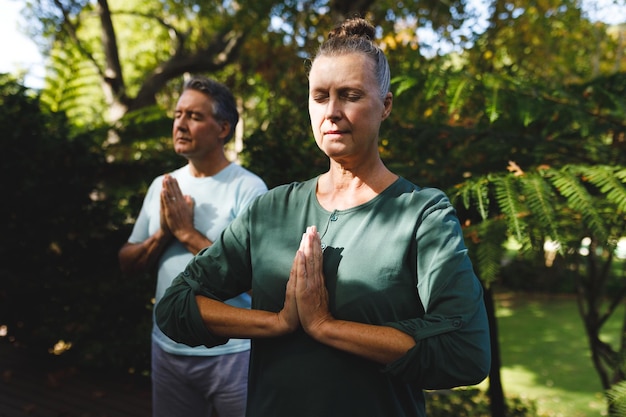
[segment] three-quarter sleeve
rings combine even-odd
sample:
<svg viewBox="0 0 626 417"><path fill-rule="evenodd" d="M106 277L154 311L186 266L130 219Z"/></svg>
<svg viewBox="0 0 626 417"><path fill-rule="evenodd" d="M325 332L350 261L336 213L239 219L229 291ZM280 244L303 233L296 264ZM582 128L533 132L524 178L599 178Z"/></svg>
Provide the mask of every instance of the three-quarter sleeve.
<svg viewBox="0 0 626 417"><path fill-rule="evenodd" d="M192 346L203 345L207 347L212 347L228 343L228 338L221 337L211 333L204 324L195 298L196 294L210 295L201 291L199 283L189 277L189 272L185 271L175 279L160 302L155 307L155 319L160 329L169 337L177 342Z"/></svg>
<svg viewBox="0 0 626 417"><path fill-rule="evenodd" d="M475 275L464 244L462 231L453 209L445 199L426 212L416 234L417 249L418 293L425 309L423 317L385 324L413 336L417 344L402 357L385 367L385 371L406 381L414 383L425 389L442 389L456 386L477 384L487 376L490 368L490 344L488 323L481 284Z"/></svg>
<svg viewBox="0 0 626 417"><path fill-rule="evenodd" d="M246 245L248 229L248 212L246 211L228 226L213 245L202 250L189 262L183 272L177 276L155 307L155 320L157 325L167 336L176 341L191 346L203 345L209 347L225 344L229 339L211 333L204 323L196 301L196 296L199 295L223 302L250 289L250 270L249 251Z"/></svg>

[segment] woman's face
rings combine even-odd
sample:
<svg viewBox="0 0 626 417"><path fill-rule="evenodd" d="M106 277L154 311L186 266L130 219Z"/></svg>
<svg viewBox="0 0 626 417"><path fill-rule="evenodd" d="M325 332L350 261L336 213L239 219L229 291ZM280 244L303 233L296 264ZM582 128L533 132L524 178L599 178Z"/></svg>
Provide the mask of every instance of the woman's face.
<svg viewBox="0 0 626 417"><path fill-rule="evenodd" d="M378 153L378 136L380 124L388 115L391 110L392 102L391 92L384 100L380 98L380 90L374 74L374 63L365 55L358 53L351 53L338 56L320 56L313 63L309 76L309 111L313 133L318 146L331 158L344 164L356 158L366 158Z"/></svg>

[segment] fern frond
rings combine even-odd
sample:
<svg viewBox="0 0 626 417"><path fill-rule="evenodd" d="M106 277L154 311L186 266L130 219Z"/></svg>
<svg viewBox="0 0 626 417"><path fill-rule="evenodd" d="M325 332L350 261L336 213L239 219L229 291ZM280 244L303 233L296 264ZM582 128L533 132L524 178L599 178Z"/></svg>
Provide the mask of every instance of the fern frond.
<svg viewBox="0 0 626 417"><path fill-rule="evenodd" d="M507 230L506 225L503 221L497 220L485 220L472 229L478 237L478 243L470 247L474 256L473 260L476 264L476 267L481 280L487 287L498 278L501 267L501 262L505 251L504 242L506 240Z"/></svg>
<svg viewBox="0 0 626 417"><path fill-rule="evenodd" d="M489 213L488 209L489 205L489 180L485 177L481 177L473 180L469 180L457 186L451 196L451 200L454 204L460 199L464 208L469 209L475 202L475 207L480 215L482 220L487 220Z"/></svg>
<svg viewBox="0 0 626 417"><path fill-rule="evenodd" d="M623 173L621 178L616 174L620 171L614 167L600 165L588 167L586 174L587 181L597 187L609 203L614 204L619 212L626 213L626 169L622 169Z"/></svg>
<svg viewBox="0 0 626 417"><path fill-rule="evenodd" d="M493 177L494 191L496 199L501 210L506 217L509 228L514 234L516 239L520 242L526 241L527 236L524 230L524 226L521 220L523 213L523 209L519 199L519 193L515 186L515 177L510 175Z"/></svg>
<svg viewBox="0 0 626 417"><path fill-rule="evenodd" d="M470 190L474 199L476 202L476 207L483 220L487 220L489 213L488 209L489 205L489 182L485 179L479 179L479 180L474 182L474 183Z"/></svg>
<svg viewBox="0 0 626 417"><path fill-rule="evenodd" d="M52 50L47 67L46 85L41 94L41 100L54 111L63 111L73 123L71 124L78 127L100 125L104 120L106 106L100 85L100 78L92 63L81 59L75 49L58 47Z"/></svg>
<svg viewBox="0 0 626 417"><path fill-rule="evenodd" d="M556 189L567 201L569 207L582 215L588 227L596 234L605 239L608 235L602 216L596 207L594 199L587 190L580 179L573 173L571 167L567 166L562 169L551 171L550 181Z"/></svg>
<svg viewBox="0 0 626 417"><path fill-rule="evenodd" d="M556 197L550 184L539 174L530 173L521 178L522 191L526 199L526 204L533 216L536 217L536 221L544 227L551 238L557 241L561 241L556 218L555 203Z"/></svg>
<svg viewBox="0 0 626 417"><path fill-rule="evenodd" d="M626 415L626 381L624 381L612 386L607 392L607 397L613 409L613 415L618 416L622 416Z"/></svg>
<svg viewBox="0 0 626 417"><path fill-rule="evenodd" d="M449 192L450 199L453 205L457 206L459 199L465 209L469 209L471 204L471 184L468 180L467 182L462 183L455 186L453 191Z"/></svg>

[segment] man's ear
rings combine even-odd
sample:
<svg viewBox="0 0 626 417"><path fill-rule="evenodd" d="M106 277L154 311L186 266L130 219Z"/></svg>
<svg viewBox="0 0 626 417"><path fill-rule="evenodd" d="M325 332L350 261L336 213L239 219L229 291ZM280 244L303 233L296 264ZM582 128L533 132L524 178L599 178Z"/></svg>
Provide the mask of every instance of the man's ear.
<svg viewBox="0 0 626 417"><path fill-rule="evenodd" d="M219 136L223 141L227 137L230 132L230 127L231 129L230 123L226 121L221 121L223 122L220 122L221 131L219 135Z"/></svg>

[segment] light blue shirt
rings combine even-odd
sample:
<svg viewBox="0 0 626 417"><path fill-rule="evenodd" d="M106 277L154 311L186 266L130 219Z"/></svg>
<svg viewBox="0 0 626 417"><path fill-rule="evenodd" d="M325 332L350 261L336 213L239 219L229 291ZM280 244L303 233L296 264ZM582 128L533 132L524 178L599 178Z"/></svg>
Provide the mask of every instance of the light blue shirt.
<svg viewBox="0 0 626 417"><path fill-rule="evenodd" d="M194 227L203 234L212 242L216 241L229 223L245 209L252 200L267 191L267 187L259 177L234 162L215 175L210 177L195 177L191 175L189 164L171 173L172 177L176 178L183 194L192 196L194 202ZM141 210L129 239L129 243L141 243L156 232L160 227L160 198L163 176L159 176L150 185ZM174 341L161 332L157 326L153 324L152 339L166 352L179 355L196 356L213 356L250 350L250 341L246 339L231 339L227 344L212 348L201 347L191 347ZM165 250L159 260L157 282L155 296L155 304L159 301L173 280L194 256L176 239ZM246 292L227 301L227 303L237 307L250 308L250 297Z"/></svg>

